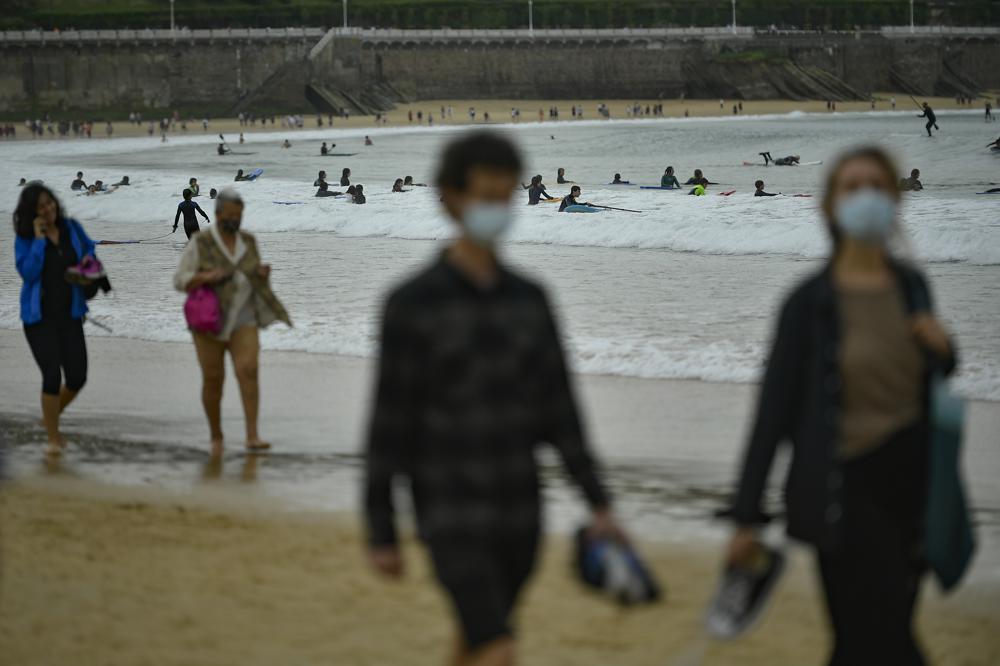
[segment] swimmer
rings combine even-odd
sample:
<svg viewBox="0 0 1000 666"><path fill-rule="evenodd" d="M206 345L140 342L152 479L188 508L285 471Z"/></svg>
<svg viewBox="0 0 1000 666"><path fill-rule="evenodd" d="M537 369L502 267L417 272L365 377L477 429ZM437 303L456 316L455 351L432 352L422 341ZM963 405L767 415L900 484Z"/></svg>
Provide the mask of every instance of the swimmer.
<svg viewBox="0 0 1000 666"><path fill-rule="evenodd" d="M574 184L571 188L570 194L563 198L562 202L560 203L559 212L563 212L570 206L580 205L591 206L592 204L588 202L582 204L578 201L582 193L580 186Z"/></svg>
<svg viewBox="0 0 1000 666"><path fill-rule="evenodd" d="M223 143L219 143L217 148L217 152L220 156L228 154L231 150Z"/></svg>
<svg viewBox="0 0 1000 666"><path fill-rule="evenodd" d="M184 230L188 239L200 230L196 215L196 213L201 215L205 219L207 223L211 221L205 212L201 209L197 203L192 200L193 194L190 189L185 189L182 194L184 200L178 204L172 231L171 233L175 233L178 227L178 221L182 214L184 218Z"/></svg>
<svg viewBox="0 0 1000 666"><path fill-rule="evenodd" d="M243 133L241 132L239 135L239 144L242 145L246 142L245 141Z"/></svg>
<svg viewBox="0 0 1000 666"><path fill-rule="evenodd" d="M21 187L25 186L27 183L26 179L22 177L19 181L18 186Z"/></svg>
<svg viewBox="0 0 1000 666"><path fill-rule="evenodd" d="M351 170L348 168L344 168L342 171L342 176L340 180L340 186L348 186L352 183L350 183Z"/></svg>
<svg viewBox="0 0 1000 666"><path fill-rule="evenodd" d="M76 179L72 181L71 186L71 190L77 191L89 189L83 179L83 171L78 171L76 175Z"/></svg>
<svg viewBox="0 0 1000 666"><path fill-rule="evenodd" d="M675 189L679 189L681 186L674 172L674 166L668 166L661 178L660 186L666 188Z"/></svg>
<svg viewBox="0 0 1000 666"><path fill-rule="evenodd" d="M756 180L755 183L755 197L768 197L779 196L775 193L767 193L764 189L765 184L763 180Z"/></svg>
<svg viewBox="0 0 1000 666"><path fill-rule="evenodd" d="M283 149L287 149L291 148L291 144L289 140L285 139L281 146Z"/></svg>
<svg viewBox="0 0 1000 666"><path fill-rule="evenodd" d="M326 183L326 174L325 170L319 170L317 179L316 179L313 184L314 187L320 187L322 183Z"/></svg>
<svg viewBox="0 0 1000 666"><path fill-rule="evenodd" d="M423 183L413 183L413 176L406 176L403 183L404 187L426 187L427 185Z"/></svg>
<svg viewBox="0 0 1000 666"><path fill-rule="evenodd" d="M622 181L620 173L615 173L613 180L611 184L614 185L630 184L630 181Z"/></svg>
<svg viewBox="0 0 1000 666"><path fill-rule="evenodd" d="M911 170L909 178L901 178L899 182L899 189L902 191L921 191L923 188L921 181L919 180L920 174L919 168Z"/></svg>
<svg viewBox="0 0 1000 666"><path fill-rule="evenodd" d="M211 188L210 191L209 195L210 199L215 200L217 197L218 192L216 188Z"/></svg>
<svg viewBox="0 0 1000 666"><path fill-rule="evenodd" d="M404 182L402 178L397 178L394 182L392 188L392 192L396 193L406 192L410 190L404 190L403 187Z"/></svg>
<svg viewBox="0 0 1000 666"><path fill-rule="evenodd" d="M124 175L119 182L115 183L114 185L115 187L124 186L128 186L130 185L129 176L125 175Z"/></svg>
<svg viewBox="0 0 1000 666"><path fill-rule="evenodd" d="M366 198L363 191L363 186L359 184L356 186L355 193L353 197L353 204L366 204Z"/></svg>

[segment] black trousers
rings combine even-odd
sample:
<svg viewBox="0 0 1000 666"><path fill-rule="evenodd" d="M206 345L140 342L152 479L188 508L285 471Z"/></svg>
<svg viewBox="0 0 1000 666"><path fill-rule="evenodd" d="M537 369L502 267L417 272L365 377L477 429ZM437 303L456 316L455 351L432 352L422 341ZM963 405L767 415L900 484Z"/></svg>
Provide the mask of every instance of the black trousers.
<svg viewBox="0 0 1000 666"><path fill-rule="evenodd" d="M920 552L926 499L928 446L926 428L912 427L893 435L879 449L844 464L844 506L842 544L836 550L819 553L819 566L828 612L834 635L834 647L829 666L923 666L925 660L913 634L912 623L921 581L926 568Z"/></svg>
<svg viewBox="0 0 1000 666"><path fill-rule="evenodd" d="M35 360L42 374L42 393L50 395L58 395L65 375L65 386L72 391L79 391L86 382L88 361L82 320L65 319L61 321L46 321L24 326L25 334Z"/></svg>

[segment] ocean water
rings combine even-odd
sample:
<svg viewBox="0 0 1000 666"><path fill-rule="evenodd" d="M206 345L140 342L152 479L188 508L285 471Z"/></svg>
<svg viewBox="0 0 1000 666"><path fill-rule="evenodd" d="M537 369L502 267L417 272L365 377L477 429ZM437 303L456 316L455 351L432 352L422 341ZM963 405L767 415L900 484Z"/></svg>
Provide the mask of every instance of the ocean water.
<svg viewBox="0 0 1000 666"><path fill-rule="evenodd" d="M508 260L551 286L576 369L586 373L747 383L758 378L776 306L797 278L817 269L829 248L817 208L826 166L746 167L763 150L829 162L844 147L873 141L892 150L903 170L921 168L924 192L907 194L901 211L911 254L931 276L943 318L959 338L963 363L955 385L968 398L997 401L1000 393L1000 196L976 195L1000 179L1000 157L982 148L997 133L975 113L942 113L940 134L929 140L914 113L898 112L670 120L589 121L501 126L524 150L528 174L543 173L551 194L562 196L568 187L554 184L557 166L583 187L585 200L641 211L578 215L558 214L554 205L522 206L504 249ZM179 192L194 175L206 194L210 187L235 186L247 200L245 227L258 234L264 258L274 265L274 287L291 311L296 328L274 327L263 334L264 347L369 357L373 352L380 296L397 280L429 260L452 232L430 187L399 195L390 192L393 179L412 174L418 182L431 182L439 149L459 128L282 131L251 135L236 155L216 156L217 135L196 130L161 143L158 138L0 143L0 217L8 219L18 197L17 178L39 178L55 188L69 214L81 220L95 239L150 242L103 246L99 251L115 283L114 297L94 300L91 316L118 336L175 342L188 339L180 309L184 297L171 288L171 276L184 244L182 232L169 236ZM666 165L673 165L682 181L697 167L717 183L706 197L608 184L616 171L635 184L657 184ZM13 269L10 226L0 223L0 328L18 328L17 279ZM316 199L311 184L321 168L335 184L344 166L367 191L368 205L357 207L337 198ZM134 184L110 194L82 196L67 189L77 170L111 184L127 173ZM753 198L753 180L763 178L769 191L813 197ZM258 182L232 183L236 169L264 168ZM320 157L321 140L337 143L336 151L356 155ZM212 215L211 202L203 195L201 205ZM285 137L293 142L291 150L279 148ZM367 132L375 146L362 145ZM91 335L110 335L91 326Z"/></svg>

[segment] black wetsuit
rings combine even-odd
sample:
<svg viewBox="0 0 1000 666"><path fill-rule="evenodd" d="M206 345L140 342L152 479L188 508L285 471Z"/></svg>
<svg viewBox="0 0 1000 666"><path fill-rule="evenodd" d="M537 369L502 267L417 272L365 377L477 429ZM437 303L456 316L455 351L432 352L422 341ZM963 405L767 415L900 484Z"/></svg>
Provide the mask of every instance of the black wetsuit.
<svg viewBox="0 0 1000 666"><path fill-rule="evenodd" d="M756 190L754 196L757 197L766 197L779 196L775 193L768 193L763 190L763 189Z"/></svg>
<svg viewBox="0 0 1000 666"><path fill-rule="evenodd" d="M208 222L209 219L206 213L200 208L198 204L190 200L184 200L178 206L174 223L174 230L176 230L180 216L183 214L184 218L184 230L189 240L192 235L199 232L200 230L196 216L196 213L200 213Z"/></svg>
<svg viewBox="0 0 1000 666"><path fill-rule="evenodd" d="M350 180L348 176L343 176L340 180L340 185L345 187L350 185Z"/></svg>
<svg viewBox="0 0 1000 666"><path fill-rule="evenodd" d="M538 184L530 187L528 191L528 205L537 205L543 197L547 199L551 198L545 189L544 185Z"/></svg>
<svg viewBox="0 0 1000 666"><path fill-rule="evenodd" d="M712 184L716 184L703 177L699 179L700 178L691 177L683 184L688 185L699 185L706 186Z"/></svg>
<svg viewBox="0 0 1000 666"><path fill-rule="evenodd" d="M798 164L798 160L793 156L787 156L787 157L775 159L773 163L777 166L792 166Z"/></svg>
<svg viewBox="0 0 1000 666"><path fill-rule="evenodd" d="M572 195L568 195L563 198L562 202L560 203L559 212L564 212L566 208L570 206L579 205L577 199Z"/></svg>
<svg viewBox="0 0 1000 666"><path fill-rule="evenodd" d="M71 190L77 191L82 190L87 188L86 183L82 179L76 178L78 179L73 180L71 184Z"/></svg>
<svg viewBox="0 0 1000 666"><path fill-rule="evenodd" d="M923 188L922 184L919 179L910 177L900 179L899 185L899 189L903 191L921 191Z"/></svg>
<svg viewBox="0 0 1000 666"><path fill-rule="evenodd" d="M560 184L566 184L570 182L565 177L560 175L561 176L557 176L557 183Z"/></svg>
<svg viewBox="0 0 1000 666"><path fill-rule="evenodd" d="M924 113L917 117L926 117L927 121L925 128L929 136L932 136L931 128L939 129L936 123L936 116L932 109L928 106L924 106Z"/></svg>
<svg viewBox="0 0 1000 666"><path fill-rule="evenodd" d="M353 203L358 204L366 204L366 198L363 194L359 193L354 195L353 199Z"/></svg>

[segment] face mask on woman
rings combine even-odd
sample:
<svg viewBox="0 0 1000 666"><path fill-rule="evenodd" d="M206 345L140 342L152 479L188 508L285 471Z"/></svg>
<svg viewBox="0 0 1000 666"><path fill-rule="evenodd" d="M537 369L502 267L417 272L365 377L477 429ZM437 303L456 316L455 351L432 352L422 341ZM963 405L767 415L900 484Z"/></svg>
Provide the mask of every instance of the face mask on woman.
<svg viewBox="0 0 1000 666"><path fill-rule="evenodd" d="M510 206L506 204L490 204L476 203L466 208L463 218L463 222L466 233L469 238L480 245L491 245L504 234L511 224L513 216Z"/></svg>
<svg viewBox="0 0 1000 666"><path fill-rule="evenodd" d="M845 235L859 241L884 244L891 233L896 214L896 202L884 191L873 189L863 189L845 196L838 201L834 210L836 222Z"/></svg>
<svg viewBox="0 0 1000 666"><path fill-rule="evenodd" d="M234 234L240 229L241 223L241 218L225 218L218 221L220 228L227 233Z"/></svg>

